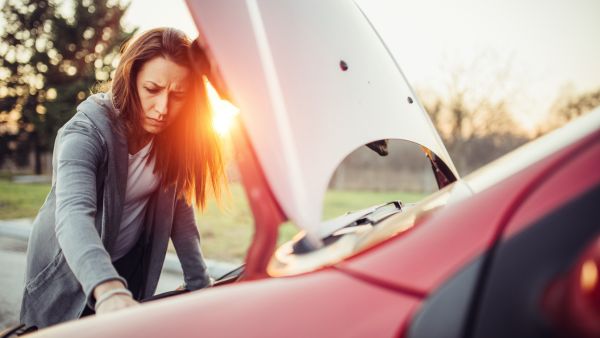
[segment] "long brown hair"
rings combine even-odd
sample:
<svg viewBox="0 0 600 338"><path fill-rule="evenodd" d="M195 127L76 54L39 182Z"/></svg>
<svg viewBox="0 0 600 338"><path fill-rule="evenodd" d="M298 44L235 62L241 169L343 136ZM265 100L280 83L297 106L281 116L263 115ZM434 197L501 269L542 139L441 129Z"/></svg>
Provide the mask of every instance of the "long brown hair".
<svg viewBox="0 0 600 338"><path fill-rule="evenodd" d="M220 139L212 125L212 113L209 108L203 80L197 69L206 69L206 67L193 67L191 62L205 62L205 60L190 60L191 42L183 32L172 28L156 28L148 31L123 46L120 61L115 71L111 87L114 105L118 112L117 118L123 120L128 137L139 137L143 132L141 125L142 108L136 86L137 75L144 63L156 57L163 57L189 69L193 75L191 87L187 91L184 110L168 128L154 137L151 155L155 157L155 170L160 176L164 187L175 183L179 198L185 198L188 204L194 204L202 210L205 206L209 185L217 200L220 196L222 185L226 180Z"/></svg>

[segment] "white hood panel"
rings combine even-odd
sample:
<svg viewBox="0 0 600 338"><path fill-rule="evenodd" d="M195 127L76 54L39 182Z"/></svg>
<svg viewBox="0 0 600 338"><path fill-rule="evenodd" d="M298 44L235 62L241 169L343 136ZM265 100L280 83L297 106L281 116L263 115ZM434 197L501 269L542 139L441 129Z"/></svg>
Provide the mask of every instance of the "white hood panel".
<svg viewBox="0 0 600 338"><path fill-rule="evenodd" d="M345 157L361 145L380 139L405 139L427 147L439 156L458 177L446 150L426 113L416 99L411 89L384 45L354 2L345 0L246 0L189 0L189 5L198 27L213 55L235 105L239 107L242 119L271 188L285 213L292 221L312 234L316 234L320 223L324 194L334 170ZM344 72L340 64L343 60L349 68Z"/></svg>

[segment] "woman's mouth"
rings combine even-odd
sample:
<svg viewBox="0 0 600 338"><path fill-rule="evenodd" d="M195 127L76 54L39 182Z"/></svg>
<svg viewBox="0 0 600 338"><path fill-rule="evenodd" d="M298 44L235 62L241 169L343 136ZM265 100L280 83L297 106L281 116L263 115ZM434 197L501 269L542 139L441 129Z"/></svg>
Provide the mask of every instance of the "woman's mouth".
<svg viewBox="0 0 600 338"><path fill-rule="evenodd" d="M151 121L153 124L158 125L163 125L167 122L166 121L165 119L160 120L149 117L146 118Z"/></svg>
<svg viewBox="0 0 600 338"><path fill-rule="evenodd" d="M146 117L146 120L145 125L149 128L153 130L155 131L153 132L159 132L165 129L167 125L166 120L167 119L159 120L150 117Z"/></svg>

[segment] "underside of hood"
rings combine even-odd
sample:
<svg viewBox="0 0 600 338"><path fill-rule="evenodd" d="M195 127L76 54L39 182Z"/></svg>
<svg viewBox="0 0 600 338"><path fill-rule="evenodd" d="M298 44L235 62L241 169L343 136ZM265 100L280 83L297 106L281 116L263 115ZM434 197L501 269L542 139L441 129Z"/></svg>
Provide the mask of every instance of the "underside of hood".
<svg viewBox="0 0 600 338"><path fill-rule="evenodd" d="M218 69L229 98L240 110L241 118L270 187L287 217L309 233L316 233L321 222L323 200L330 178L343 159L358 147L377 140L400 139L411 141L426 148L435 170L455 178L458 174L434 126L392 56L367 18L352 0L274 0L187 0L203 41Z"/></svg>

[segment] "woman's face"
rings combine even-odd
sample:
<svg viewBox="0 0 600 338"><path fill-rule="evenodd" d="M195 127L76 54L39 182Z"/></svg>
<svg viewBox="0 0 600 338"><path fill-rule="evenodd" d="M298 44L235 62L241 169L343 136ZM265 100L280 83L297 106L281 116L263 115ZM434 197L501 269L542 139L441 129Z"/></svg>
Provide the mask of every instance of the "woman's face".
<svg viewBox="0 0 600 338"><path fill-rule="evenodd" d="M190 72L186 67L179 65L172 61L163 57L156 57L143 64L137 75L136 85L141 105L143 111L141 115L141 125L144 130L151 134L158 134L167 128L183 110L190 79Z"/></svg>

